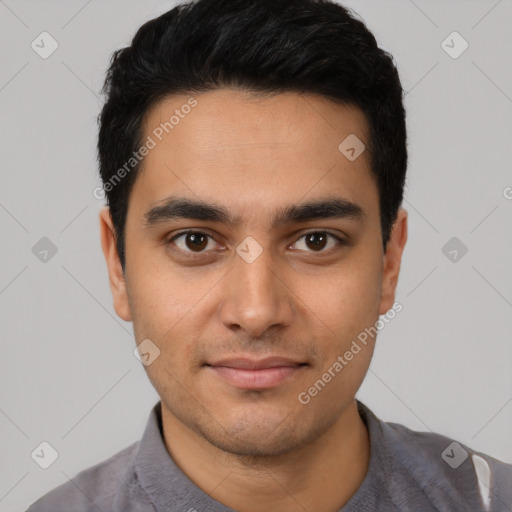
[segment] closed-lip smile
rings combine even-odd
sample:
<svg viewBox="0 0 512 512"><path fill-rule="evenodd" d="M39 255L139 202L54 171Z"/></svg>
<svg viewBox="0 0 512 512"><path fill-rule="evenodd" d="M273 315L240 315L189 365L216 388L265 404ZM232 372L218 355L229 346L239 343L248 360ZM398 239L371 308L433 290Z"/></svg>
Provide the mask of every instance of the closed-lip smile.
<svg viewBox="0 0 512 512"><path fill-rule="evenodd" d="M308 365L289 358L275 356L261 359L255 359L243 357L221 359L204 365L224 381L241 389L265 389L274 387L291 377Z"/></svg>

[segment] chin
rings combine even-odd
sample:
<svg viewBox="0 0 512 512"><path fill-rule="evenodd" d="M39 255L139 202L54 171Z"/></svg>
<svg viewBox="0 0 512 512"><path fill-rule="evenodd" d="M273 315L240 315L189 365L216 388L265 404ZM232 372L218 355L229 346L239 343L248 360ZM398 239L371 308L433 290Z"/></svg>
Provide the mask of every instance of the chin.
<svg viewBox="0 0 512 512"><path fill-rule="evenodd" d="M223 451L244 458L262 459L272 457L280 456L293 451L301 444L301 440L296 438L293 434L284 430L275 431L269 436L268 429L260 430L256 428L248 432L238 432L236 435L229 432L220 432L214 433L210 432L200 432L210 444Z"/></svg>
<svg viewBox="0 0 512 512"><path fill-rule="evenodd" d="M212 445L225 452L250 459L262 459L284 455L305 446L316 439L329 428L329 425L310 423L303 416L299 418L290 413L283 415L282 411L278 414L257 414L247 413L243 415L223 417L222 426L212 421L202 422L195 425L195 430Z"/></svg>

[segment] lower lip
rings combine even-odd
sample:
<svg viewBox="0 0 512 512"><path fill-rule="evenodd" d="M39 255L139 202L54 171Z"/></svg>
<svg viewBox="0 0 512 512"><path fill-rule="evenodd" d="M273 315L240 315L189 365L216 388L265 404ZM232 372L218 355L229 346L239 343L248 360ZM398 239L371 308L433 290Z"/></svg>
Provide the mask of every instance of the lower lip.
<svg viewBox="0 0 512 512"><path fill-rule="evenodd" d="M242 369L220 366L206 366L212 370L220 377L231 384L244 389L264 389L273 387L281 383L299 372L305 366L281 367L268 368L251 370L249 369Z"/></svg>

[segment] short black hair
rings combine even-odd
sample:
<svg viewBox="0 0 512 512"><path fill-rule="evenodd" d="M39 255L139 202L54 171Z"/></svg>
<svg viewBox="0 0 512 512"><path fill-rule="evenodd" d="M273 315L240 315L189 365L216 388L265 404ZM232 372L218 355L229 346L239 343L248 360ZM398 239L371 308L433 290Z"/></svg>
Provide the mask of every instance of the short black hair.
<svg viewBox="0 0 512 512"><path fill-rule="evenodd" d="M117 248L123 270L125 266L124 232L130 193L141 166L140 162L133 162L133 168L126 171L126 164L142 144L144 116L158 101L174 94L194 94L224 88L231 88L264 94L292 92L317 94L340 104L355 106L361 109L369 125L370 137L366 149L370 154L371 170L378 186L382 238L385 251L403 196L407 164L406 129L403 91L393 57L378 46L374 36L356 14L339 4L329 0L198 0L179 5L138 28L131 45L113 52L102 91L107 97L99 117L98 157L100 174L113 222ZM119 170L124 167L121 180Z"/></svg>

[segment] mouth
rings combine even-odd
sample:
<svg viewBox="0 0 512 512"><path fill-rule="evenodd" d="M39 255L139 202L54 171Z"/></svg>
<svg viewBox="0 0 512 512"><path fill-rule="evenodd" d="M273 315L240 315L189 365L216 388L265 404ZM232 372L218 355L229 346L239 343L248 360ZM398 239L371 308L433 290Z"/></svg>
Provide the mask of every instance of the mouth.
<svg viewBox="0 0 512 512"><path fill-rule="evenodd" d="M242 389L251 390L266 389L274 387L295 376L309 365L286 358L278 357L271 357L259 360L247 358L237 358L221 360L205 365L208 370L213 372L215 376L228 383Z"/></svg>

